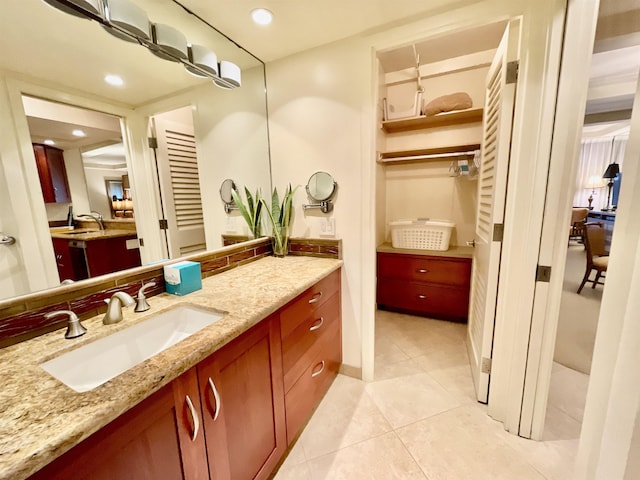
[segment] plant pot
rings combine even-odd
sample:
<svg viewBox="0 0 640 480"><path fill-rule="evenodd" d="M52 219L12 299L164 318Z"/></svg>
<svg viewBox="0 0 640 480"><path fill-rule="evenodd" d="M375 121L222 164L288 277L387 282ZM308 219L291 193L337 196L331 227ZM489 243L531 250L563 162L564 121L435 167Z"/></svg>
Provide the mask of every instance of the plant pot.
<svg viewBox="0 0 640 480"><path fill-rule="evenodd" d="M281 257L281 258L286 256L288 252L288 243L289 237L283 235L279 237L272 237L272 243L273 255L276 257Z"/></svg>

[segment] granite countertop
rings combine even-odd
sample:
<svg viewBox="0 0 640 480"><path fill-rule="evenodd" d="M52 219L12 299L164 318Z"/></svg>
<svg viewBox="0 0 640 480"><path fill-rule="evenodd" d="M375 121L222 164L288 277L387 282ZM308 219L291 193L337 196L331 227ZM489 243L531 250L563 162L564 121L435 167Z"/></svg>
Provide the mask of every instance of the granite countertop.
<svg viewBox="0 0 640 480"><path fill-rule="evenodd" d="M445 257L460 258L473 258L473 247L465 246L451 246L447 251L441 251L417 249L407 249L393 248L390 242L385 242L377 247L377 252L384 253L394 253L419 255Z"/></svg>
<svg viewBox="0 0 640 480"><path fill-rule="evenodd" d="M52 238L83 241L88 241L100 239L123 237L136 237L136 231L123 229L113 229L109 228L104 230L86 229L65 230L51 229L50 232Z"/></svg>
<svg viewBox="0 0 640 480"><path fill-rule="evenodd" d="M63 339L64 330L59 330L7 348L0 350L0 480L20 480L26 478L135 405L294 298L316 282L341 266L342 260L296 256L282 258L267 257L203 280L203 289L183 297L178 297L164 293L149 299L151 310L137 314L130 308L124 310L124 320L116 325L102 326L102 315L82 322L89 331L83 336L72 340ZM161 312L186 303L225 313L222 319L179 343L98 387L85 393L77 393L42 370L39 364L63 353L141 321Z"/></svg>

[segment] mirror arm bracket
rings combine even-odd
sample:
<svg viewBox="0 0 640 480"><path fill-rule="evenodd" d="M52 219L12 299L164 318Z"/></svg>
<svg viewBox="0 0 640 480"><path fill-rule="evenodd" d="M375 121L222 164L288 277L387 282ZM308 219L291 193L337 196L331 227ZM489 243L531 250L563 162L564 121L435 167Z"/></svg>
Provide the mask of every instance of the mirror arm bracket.
<svg viewBox="0 0 640 480"><path fill-rule="evenodd" d="M226 214L230 214L232 210L239 210L239 208L233 204L231 203L225 203L224 205L224 209Z"/></svg>
<svg viewBox="0 0 640 480"><path fill-rule="evenodd" d="M333 203L329 200L324 200L319 203L313 204L302 204L303 210L312 209L319 209L324 213L328 213L332 211L333 209Z"/></svg>

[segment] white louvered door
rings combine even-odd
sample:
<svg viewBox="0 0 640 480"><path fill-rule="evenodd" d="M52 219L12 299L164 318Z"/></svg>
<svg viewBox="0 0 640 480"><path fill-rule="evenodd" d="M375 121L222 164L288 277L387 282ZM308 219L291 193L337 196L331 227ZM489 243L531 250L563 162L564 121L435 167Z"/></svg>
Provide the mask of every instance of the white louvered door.
<svg viewBox="0 0 640 480"><path fill-rule="evenodd" d="M153 121L158 145L156 152L159 178L165 217L168 225L167 237L170 259L201 251L205 251L206 247L203 214L196 148L193 126L173 122L161 117L155 117Z"/></svg>
<svg viewBox="0 0 640 480"><path fill-rule="evenodd" d="M506 29L487 76L482 146L482 155L478 186L478 201L470 299L467 344L477 398L479 402L487 403L489 390L490 368L495 321L501 249L502 242L494 239L494 226L503 224L507 186L513 114L515 100L516 82L508 78L508 64L518 60L518 23L512 22Z"/></svg>

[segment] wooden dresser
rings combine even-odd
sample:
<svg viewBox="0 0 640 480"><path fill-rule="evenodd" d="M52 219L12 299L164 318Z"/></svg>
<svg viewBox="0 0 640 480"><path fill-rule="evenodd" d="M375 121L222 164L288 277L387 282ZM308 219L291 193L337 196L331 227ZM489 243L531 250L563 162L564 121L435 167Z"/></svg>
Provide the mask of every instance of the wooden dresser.
<svg viewBox="0 0 640 480"><path fill-rule="evenodd" d="M468 314L471 267L471 257L467 251L461 256L455 249L449 257L445 251L432 254L428 252L410 253L406 250L402 250L397 253L379 247L377 257L377 303L379 308L409 313L434 318L466 322Z"/></svg>

